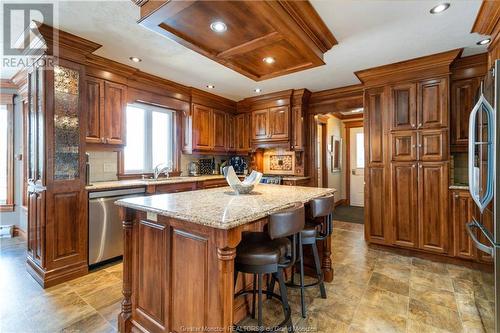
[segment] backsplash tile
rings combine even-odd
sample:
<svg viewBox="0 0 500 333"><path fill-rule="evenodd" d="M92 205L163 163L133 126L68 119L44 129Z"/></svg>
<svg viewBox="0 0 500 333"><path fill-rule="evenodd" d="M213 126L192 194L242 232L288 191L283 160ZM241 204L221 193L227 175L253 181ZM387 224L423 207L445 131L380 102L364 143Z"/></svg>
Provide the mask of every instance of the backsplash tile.
<svg viewBox="0 0 500 333"><path fill-rule="evenodd" d="M117 180L118 168L118 152L88 151L89 155L90 171L90 182L109 181Z"/></svg>
<svg viewBox="0 0 500 333"><path fill-rule="evenodd" d="M452 153L452 164L451 171L450 175L452 184L468 184L468 157L467 153Z"/></svg>

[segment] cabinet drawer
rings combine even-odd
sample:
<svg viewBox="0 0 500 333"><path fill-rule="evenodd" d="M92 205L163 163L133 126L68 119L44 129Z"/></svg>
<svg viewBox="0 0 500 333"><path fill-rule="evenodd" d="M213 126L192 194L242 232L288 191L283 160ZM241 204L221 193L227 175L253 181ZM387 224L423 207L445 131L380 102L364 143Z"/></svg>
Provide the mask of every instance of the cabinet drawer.
<svg viewBox="0 0 500 333"><path fill-rule="evenodd" d="M417 133L413 131L399 131L391 134L392 149L392 161L413 161L417 159L417 154L416 150L417 144Z"/></svg>
<svg viewBox="0 0 500 333"><path fill-rule="evenodd" d="M155 191L155 193L159 194L162 193L174 193L188 191L195 190L197 189L196 182L188 182L184 183L170 184L157 185Z"/></svg>
<svg viewBox="0 0 500 333"><path fill-rule="evenodd" d="M419 133L418 136L418 156L419 160L424 161L444 161L448 160L448 130L427 130Z"/></svg>
<svg viewBox="0 0 500 333"><path fill-rule="evenodd" d="M214 180L207 180L202 182L199 187L204 189L215 188L220 187L229 186L226 180L224 179L218 179Z"/></svg>

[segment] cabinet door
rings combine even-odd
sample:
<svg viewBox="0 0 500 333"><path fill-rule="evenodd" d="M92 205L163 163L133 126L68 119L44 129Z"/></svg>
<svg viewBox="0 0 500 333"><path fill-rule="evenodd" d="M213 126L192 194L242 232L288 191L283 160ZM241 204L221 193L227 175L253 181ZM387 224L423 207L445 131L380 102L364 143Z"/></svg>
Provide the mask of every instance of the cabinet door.
<svg viewBox="0 0 500 333"><path fill-rule="evenodd" d="M192 112L192 132L193 140L192 138L193 146L193 150L211 150L213 147L212 136L213 124L212 109L199 105L193 103Z"/></svg>
<svg viewBox="0 0 500 333"><path fill-rule="evenodd" d="M305 137L304 128L304 120L302 106L298 107L294 107L292 110L293 124L293 137L292 148L296 151L300 151L304 150Z"/></svg>
<svg viewBox="0 0 500 333"><path fill-rule="evenodd" d="M227 114L226 117L226 137L227 135L226 142L226 150L229 151L235 151L235 132L236 128L235 123L235 118L236 117L231 114Z"/></svg>
<svg viewBox="0 0 500 333"><path fill-rule="evenodd" d="M105 143L112 144L125 144L125 100L126 86L109 82L105 82L104 89L105 106L104 109L104 125L103 134Z"/></svg>
<svg viewBox="0 0 500 333"><path fill-rule="evenodd" d="M249 132L247 120L247 114L238 114L235 118L235 148L237 152L246 152L248 149L248 140Z"/></svg>
<svg viewBox="0 0 500 333"><path fill-rule="evenodd" d="M391 134L392 150L392 161L413 161L417 159L417 133L414 131L399 131Z"/></svg>
<svg viewBox="0 0 500 333"><path fill-rule="evenodd" d="M418 156L419 160L424 161L444 161L448 160L448 132L445 128L444 130L429 130L421 131L418 135Z"/></svg>
<svg viewBox="0 0 500 333"><path fill-rule="evenodd" d="M217 110L213 110L213 128L212 132L213 138L213 149L216 151L222 152L226 151L226 116L225 112Z"/></svg>
<svg viewBox="0 0 500 333"><path fill-rule="evenodd" d="M364 127L366 134L365 133L366 140L365 145L367 148L365 151L365 161L369 164L367 165L384 163L384 150L385 133L384 135L386 120L385 114L386 110L385 94L383 88L376 88L365 91L365 109Z"/></svg>
<svg viewBox="0 0 500 333"><path fill-rule="evenodd" d="M457 190L451 192L451 213L450 215L453 226L454 256L469 259L475 258L477 252L471 239L466 230L466 224L472 221L473 202L468 191Z"/></svg>
<svg viewBox="0 0 500 333"><path fill-rule="evenodd" d="M418 112L417 116L418 124L418 128L425 129L448 127L448 88L447 79L444 78L440 79L436 79L419 82L418 87Z"/></svg>
<svg viewBox="0 0 500 333"><path fill-rule="evenodd" d="M451 145L464 146L468 145L469 117L470 113L474 105L475 97L481 79L475 78L462 80L452 82L451 95Z"/></svg>
<svg viewBox="0 0 500 333"><path fill-rule="evenodd" d="M277 107L269 109L269 118L270 138L274 140L287 139L289 138L289 107Z"/></svg>
<svg viewBox="0 0 500 333"><path fill-rule="evenodd" d="M419 221L419 248L430 251L440 253L448 253L449 230L448 225L448 184L449 180L448 173L448 162L424 162L419 164L418 177L418 182L419 188L418 193Z"/></svg>
<svg viewBox="0 0 500 333"><path fill-rule="evenodd" d="M417 201L418 192L417 183L417 162L399 162L397 163L392 163L391 170L391 189L392 193L391 206L393 234L392 240L395 245L407 247L417 247L418 243L418 231L417 216L418 218Z"/></svg>
<svg viewBox="0 0 500 333"><path fill-rule="evenodd" d="M373 243L388 244L386 223L388 215L386 209L386 204L385 195L387 186L386 183L386 175L385 166L380 167L368 167L365 173L365 224L365 236L368 241Z"/></svg>
<svg viewBox="0 0 500 333"><path fill-rule="evenodd" d="M407 130L416 128L416 90L416 84L400 84L391 88L391 130Z"/></svg>
<svg viewBox="0 0 500 333"><path fill-rule="evenodd" d="M100 143L104 141L102 136L104 125L104 82L103 80L91 77L87 77L85 82L86 86L86 99L87 121L86 142L91 143Z"/></svg>
<svg viewBox="0 0 500 333"><path fill-rule="evenodd" d="M265 140L270 137L269 128L269 109L264 109L262 110L257 110L252 112L252 140Z"/></svg>

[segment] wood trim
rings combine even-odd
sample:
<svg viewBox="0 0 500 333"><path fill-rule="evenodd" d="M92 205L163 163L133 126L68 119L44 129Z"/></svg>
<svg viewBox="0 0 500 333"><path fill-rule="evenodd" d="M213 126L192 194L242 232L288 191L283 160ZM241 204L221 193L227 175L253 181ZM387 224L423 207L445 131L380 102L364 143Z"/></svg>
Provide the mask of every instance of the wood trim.
<svg viewBox="0 0 500 333"><path fill-rule="evenodd" d="M363 92L364 86L360 84L345 87L326 90L312 93L310 99L308 113L319 114L348 111L363 107Z"/></svg>
<svg viewBox="0 0 500 333"><path fill-rule="evenodd" d="M344 122L346 136L345 140L346 144L346 164L345 181L346 189L345 194L346 192L345 204L349 206L350 204L350 174L351 176L350 167L351 163L350 158L351 158L350 153L350 129L352 128L356 128L363 127L364 125L363 121L354 121L350 122Z"/></svg>
<svg viewBox="0 0 500 333"><path fill-rule="evenodd" d="M240 100L237 104L237 113L252 112L250 111L266 108L283 106L292 104L292 98L294 91L293 89L287 89L289 90L280 91L247 98Z"/></svg>
<svg viewBox="0 0 500 333"><path fill-rule="evenodd" d="M496 29L497 25L500 20L500 3L495 0L483 0L477 16L470 33L478 33L484 35L489 35L493 37L493 33Z"/></svg>
<svg viewBox="0 0 500 333"><path fill-rule="evenodd" d="M347 199L341 199L337 201L336 201L334 205L335 207L343 205L347 205L346 200Z"/></svg>
<svg viewBox="0 0 500 333"><path fill-rule="evenodd" d="M365 84L365 88L369 86L374 86L408 80L412 80L423 79L432 76L446 75L450 73L450 64L462 53L463 49L457 49L440 53L408 60L372 68L354 72L359 80Z"/></svg>
<svg viewBox="0 0 500 333"><path fill-rule="evenodd" d="M17 85L9 79L0 79L0 89L17 89Z"/></svg>
<svg viewBox="0 0 500 333"><path fill-rule="evenodd" d="M456 80L467 79L475 77L482 77L486 75L488 62L488 55L489 54L485 53L475 55L456 59L452 64L451 69L451 77L452 81Z"/></svg>
<svg viewBox="0 0 500 333"><path fill-rule="evenodd" d="M322 182L321 186L327 188L328 188L328 173L327 160L327 156L326 149L327 151L328 131L328 126L327 122L320 122L320 125L322 129L322 142L321 146L322 172Z"/></svg>
<svg viewBox="0 0 500 333"><path fill-rule="evenodd" d="M7 196L5 204L0 204L0 212L9 212L14 211L15 207L14 198L14 119L13 98L13 94L0 94L1 104L6 105L7 109L7 155L6 159L7 163Z"/></svg>

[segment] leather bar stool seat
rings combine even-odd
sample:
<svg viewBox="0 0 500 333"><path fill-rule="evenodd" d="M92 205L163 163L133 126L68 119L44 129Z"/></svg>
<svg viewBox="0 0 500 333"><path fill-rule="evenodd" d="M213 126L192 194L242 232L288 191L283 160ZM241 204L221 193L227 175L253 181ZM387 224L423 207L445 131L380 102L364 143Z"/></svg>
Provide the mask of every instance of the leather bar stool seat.
<svg viewBox="0 0 500 333"><path fill-rule="evenodd" d="M238 245L237 250L238 255L235 260L236 264L245 265L270 265L274 264L277 265L282 259L284 257L291 252L291 243L289 239L283 238L272 240L266 232L251 232L249 233L244 233L241 243Z"/></svg>
<svg viewBox="0 0 500 333"><path fill-rule="evenodd" d="M318 234L317 225L315 224L309 224L309 222L301 232L302 242L304 244L311 244L316 242L316 238Z"/></svg>

